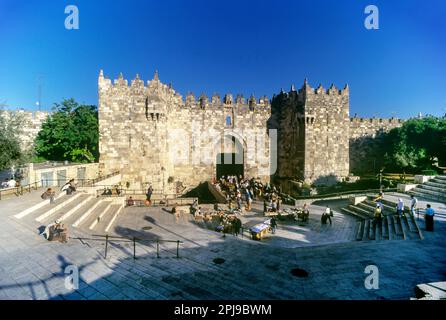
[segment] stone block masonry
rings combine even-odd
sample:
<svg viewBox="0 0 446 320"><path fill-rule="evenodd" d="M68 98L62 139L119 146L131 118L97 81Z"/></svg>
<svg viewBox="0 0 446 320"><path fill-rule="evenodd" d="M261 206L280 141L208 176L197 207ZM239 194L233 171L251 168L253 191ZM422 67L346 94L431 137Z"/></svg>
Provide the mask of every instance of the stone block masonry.
<svg viewBox="0 0 446 320"><path fill-rule="evenodd" d="M185 101L171 86L161 83L157 72L147 86L137 76L129 85L122 75L112 84L111 79L106 79L101 70L99 82L100 169L107 173L119 170L122 174L124 183L129 182L131 188L146 188L148 183L165 194L175 194L179 187L191 187L216 176L216 168L220 161L219 155L236 153L235 164L242 164L244 176L258 177L264 181L269 181L269 151L270 139L266 124L270 116L270 109L268 100L265 96L258 100L251 96L247 104L241 95L237 96L235 102L231 94L224 95L223 102L216 93L209 100L203 93L197 100L193 94L187 94Z"/></svg>
<svg viewBox="0 0 446 320"><path fill-rule="evenodd" d="M314 90L305 79L302 89L296 90L293 85L289 93L283 91L273 97L271 104L266 96L256 99L253 95L247 100L241 95L226 94L222 100L217 93L208 98L204 93L197 97L190 93L184 98L171 87L161 82L157 72L147 84L137 76L130 83L121 75L112 83L101 70L98 81L99 98L100 170L106 174L119 170L122 174L124 183L129 183L132 188L145 188L149 184L163 194L174 194L217 176L219 165L231 162L239 166L238 173L268 182L272 176L280 181L299 179L311 183L325 183L348 176L357 150L352 147L352 141L364 135L375 137L376 133L401 125L401 121L392 119L364 120L359 121L349 117L349 89L347 85L341 91L333 85L327 90L320 86Z"/></svg>

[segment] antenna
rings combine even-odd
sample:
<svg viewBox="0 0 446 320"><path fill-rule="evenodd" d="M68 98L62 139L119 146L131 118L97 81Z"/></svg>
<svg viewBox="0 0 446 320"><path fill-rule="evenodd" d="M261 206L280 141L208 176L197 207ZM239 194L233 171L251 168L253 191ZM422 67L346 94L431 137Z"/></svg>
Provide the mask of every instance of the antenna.
<svg viewBox="0 0 446 320"><path fill-rule="evenodd" d="M38 100L37 100L36 104L38 107L38 111L41 111L42 99L42 86L43 74L39 74L41 73L37 74L37 96Z"/></svg>

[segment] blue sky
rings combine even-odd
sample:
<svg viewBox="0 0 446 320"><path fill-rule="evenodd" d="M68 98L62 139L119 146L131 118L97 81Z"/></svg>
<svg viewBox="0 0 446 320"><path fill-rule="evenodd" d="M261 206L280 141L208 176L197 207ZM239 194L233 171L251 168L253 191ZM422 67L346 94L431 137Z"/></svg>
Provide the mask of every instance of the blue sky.
<svg viewBox="0 0 446 320"><path fill-rule="evenodd" d="M222 96L225 92L271 96L282 88L288 90L293 83L299 88L307 76L311 85L328 87L333 83L342 88L347 82L350 87L350 115L408 118L420 112L438 115L446 113L446 2L442 0L430 0L380 1L376 0L250 1L169 0L165 1L42 0L38 1L0 0L0 99L12 108L35 109L38 93L38 76L42 77L42 107L49 110L53 103L71 97L82 103L97 104L97 77L100 69L104 69L105 75L115 80L121 71L128 80L133 79L138 72L144 80L152 79L155 68L159 70L161 81L172 84L184 96L189 90L196 94L219 92ZM364 7L373 3L379 8L380 30L367 30L364 26ZM70 4L78 5L80 25L79 30L66 30L64 8Z"/></svg>

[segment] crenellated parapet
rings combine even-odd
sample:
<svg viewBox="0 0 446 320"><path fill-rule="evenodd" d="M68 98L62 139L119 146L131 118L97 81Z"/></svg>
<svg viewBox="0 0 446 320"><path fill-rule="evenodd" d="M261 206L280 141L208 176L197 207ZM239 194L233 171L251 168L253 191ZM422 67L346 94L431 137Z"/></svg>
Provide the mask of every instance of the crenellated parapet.
<svg viewBox="0 0 446 320"><path fill-rule="evenodd" d="M378 118L374 117L370 118L365 118L359 117L355 116L350 118L350 139L355 139L368 136L374 137L378 134L382 133L387 132L394 128L397 128L403 125L404 121L400 119L394 117L390 118Z"/></svg>
<svg viewBox="0 0 446 320"><path fill-rule="evenodd" d="M129 99L141 97L145 97L149 100L153 99L168 102L173 108L184 108L205 110L210 109L236 108L238 112L250 111L252 112L257 111L264 112L269 109L269 100L267 96L262 96L260 99L256 100L253 95L246 101L242 94L237 94L235 100L232 93L226 93L222 100L219 94L214 93L210 99L203 93L197 98L191 91L186 95L184 101L182 96L173 89L171 84L167 85L160 81L158 71L156 71L152 79L145 84L138 73L133 80L129 81L125 79L122 73L119 74L118 78L113 81L105 76L101 69L98 79L98 84L99 96L105 99L113 99L113 97L121 99Z"/></svg>

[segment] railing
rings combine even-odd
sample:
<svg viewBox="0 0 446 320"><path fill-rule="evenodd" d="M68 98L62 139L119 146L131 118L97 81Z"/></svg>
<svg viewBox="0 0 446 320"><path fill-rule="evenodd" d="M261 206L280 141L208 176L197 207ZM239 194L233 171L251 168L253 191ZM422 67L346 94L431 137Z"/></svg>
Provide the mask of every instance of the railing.
<svg viewBox="0 0 446 320"><path fill-rule="evenodd" d="M112 186L108 185L109 186L99 186L105 189L99 189L96 191L97 197L125 197L128 199L131 195L136 207L137 206L145 206L145 199L147 191L144 189L132 189L116 188L116 186ZM168 206L175 205L186 205L191 204L195 201L199 201L197 197L189 197L181 198L179 193L172 193L164 194L159 190L155 189L151 196L151 205L164 205ZM110 190L112 194L105 194L106 189Z"/></svg>
<svg viewBox="0 0 446 320"><path fill-rule="evenodd" d="M117 171L116 171L104 176L100 176L96 178L90 179L76 179L74 178L76 186L77 187L89 187L93 186L99 182L108 179L117 175L121 172ZM63 180L59 179L42 179L41 181L42 185L46 184L51 183L54 185L54 182L59 183ZM64 179L67 180L63 183L65 183L69 181L69 179ZM109 185L103 185L106 186L111 186Z"/></svg>
<svg viewBox="0 0 446 320"><path fill-rule="evenodd" d="M20 186L12 188L8 188L0 189L0 200L7 198L7 196L15 195L16 196L21 196L25 193L29 193L33 190L37 190L38 188L42 186L41 182L35 182L24 186Z"/></svg>
<svg viewBox="0 0 446 320"><path fill-rule="evenodd" d="M17 196L21 196L25 193L29 193L33 190L36 190L41 187L53 187L47 183L52 182L56 182L58 183L62 180L58 179L44 179L22 186L12 188L8 188L0 189L0 200L4 199L8 196L12 196L13 195ZM78 187L82 187L91 186L98 182L99 182L119 174L119 171L116 171L105 176L101 176L97 178L91 179L75 179L76 185Z"/></svg>
<svg viewBox="0 0 446 320"><path fill-rule="evenodd" d="M94 237L99 237L94 239L88 238L84 238L80 237L72 238L73 239L84 240L101 241L105 241L105 247L104 258L107 259L109 242L110 243L114 242L118 242L133 243L133 259L135 260L137 259L136 250L136 243L156 243L156 250L157 258L160 258L160 243L176 243L176 258L180 258L179 250L181 245L184 241L176 240L150 239L135 237L129 238L117 236L112 236L106 235L91 235Z"/></svg>
<svg viewBox="0 0 446 320"><path fill-rule="evenodd" d="M303 196L293 197L287 194L282 193L282 197L289 198L293 200L309 200L314 199L323 200L327 198L334 198L334 197L342 199L346 197L354 195L365 196L371 193L388 192L396 192L398 188L391 188L387 189L376 189L358 190L354 190L342 192L333 193L329 194L318 195L308 196Z"/></svg>

